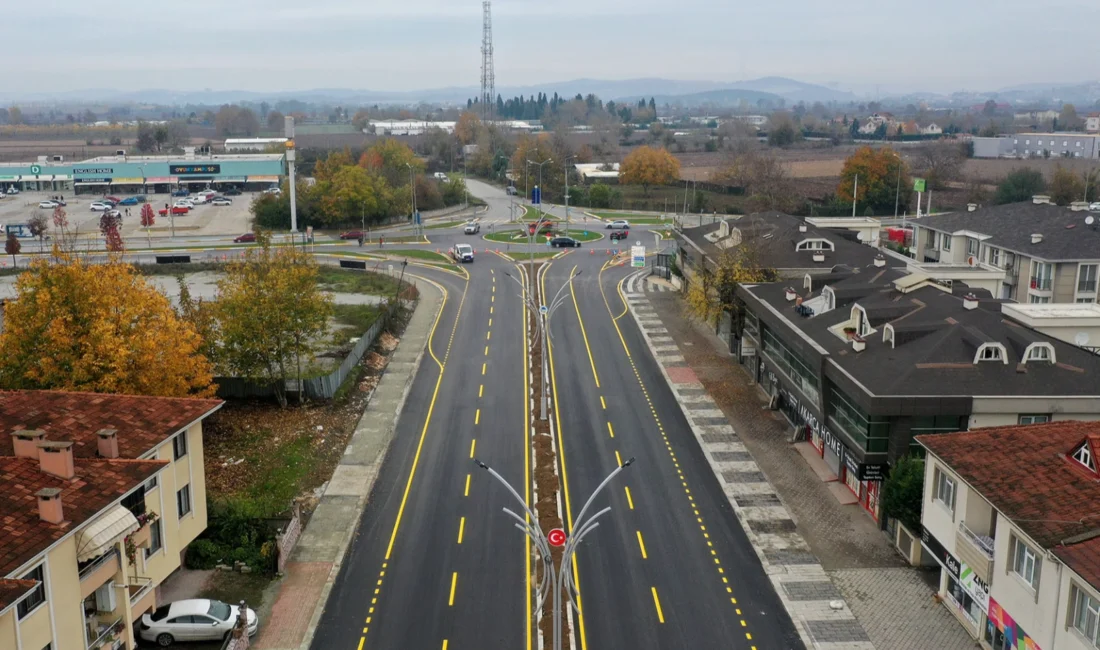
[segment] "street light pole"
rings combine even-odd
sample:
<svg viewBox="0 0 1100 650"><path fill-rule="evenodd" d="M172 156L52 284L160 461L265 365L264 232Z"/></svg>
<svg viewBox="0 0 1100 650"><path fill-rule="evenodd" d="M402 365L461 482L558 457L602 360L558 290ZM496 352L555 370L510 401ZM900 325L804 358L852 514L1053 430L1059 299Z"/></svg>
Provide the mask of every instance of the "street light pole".
<svg viewBox="0 0 1100 650"><path fill-rule="evenodd" d="M600 525L598 519L612 510L607 506L586 519L585 515L597 496L622 471L634 462L633 456L609 473L588 498L570 529L571 534L565 543L560 564L555 571L548 537L537 524L538 518L517 491L496 471L476 458L474 462L504 486L520 505L526 515L526 519L505 506L502 510L516 521L515 527L523 531L534 544L539 553L539 560L543 565L542 579L537 591L538 596L536 611L540 611L550 591L553 590L553 650L562 650L561 630L562 604L561 594L564 586L571 607L579 614L577 586L568 568L572 563L578 545L586 536Z"/></svg>
<svg viewBox="0 0 1100 650"><path fill-rule="evenodd" d="M418 235L421 234L420 225L416 219L416 196L415 177L414 170L410 162L406 164L410 171L411 208L412 212L411 218L414 222L415 228L414 232Z"/></svg>

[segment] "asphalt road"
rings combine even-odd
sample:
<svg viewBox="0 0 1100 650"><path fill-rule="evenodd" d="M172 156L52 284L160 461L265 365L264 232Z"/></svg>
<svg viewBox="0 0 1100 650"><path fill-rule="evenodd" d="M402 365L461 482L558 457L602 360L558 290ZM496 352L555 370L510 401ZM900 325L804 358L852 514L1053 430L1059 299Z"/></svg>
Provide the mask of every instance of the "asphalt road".
<svg viewBox="0 0 1100 650"><path fill-rule="evenodd" d="M586 538L576 557L583 614L576 631L580 650L610 648L802 648L802 644L692 434L683 415L617 291L616 283L631 269L615 266L603 270L607 260L574 252L552 262L545 277L546 294L553 295L575 268L583 273L574 280L571 296L551 317L552 351L559 445L567 488L567 517L570 521L596 486L617 464L632 457L637 459L595 502L592 508L613 507L599 529Z"/></svg>

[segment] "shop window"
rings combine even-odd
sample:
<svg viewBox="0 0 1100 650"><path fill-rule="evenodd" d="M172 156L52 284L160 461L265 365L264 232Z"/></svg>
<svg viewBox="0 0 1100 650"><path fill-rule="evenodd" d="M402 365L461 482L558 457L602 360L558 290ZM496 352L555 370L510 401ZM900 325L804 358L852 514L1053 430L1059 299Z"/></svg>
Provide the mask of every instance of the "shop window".
<svg viewBox="0 0 1100 650"><path fill-rule="evenodd" d="M777 368L787 375L793 383L801 389L803 393L815 403L819 401L820 382L815 372L795 353L791 350L777 337L772 333L770 329L764 328L762 335L764 352Z"/></svg>
<svg viewBox="0 0 1100 650"><path fill-rule="evenodd" d="M882 416L870 416L834 386L831 385L827 407L827 417L836 427L844 431L859 445L866 450L872 452L888 452L888 440L890 428L890 418Z"/></svg>
<svg viewBox="0 0 1100 650"><path fill-rule="evenodd" d="M972 624L977 625L982 613L980 608L976 602L969 596L958 581L948 573L947 580L947 584L946 595Z"/></svg>

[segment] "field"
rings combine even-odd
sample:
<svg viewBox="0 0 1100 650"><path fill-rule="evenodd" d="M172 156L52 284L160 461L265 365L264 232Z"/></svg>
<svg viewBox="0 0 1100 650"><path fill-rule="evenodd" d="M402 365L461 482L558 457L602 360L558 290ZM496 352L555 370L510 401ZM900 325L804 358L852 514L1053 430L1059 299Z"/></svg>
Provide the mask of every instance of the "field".
<svg viewBox="0 0 1100 650"><path fill-rule="evenodd" d="M651 214L624 213L618 212L594 211L587 211L592 215L608 221L625 220L631 223L640 225L645 224L653 224L670 223L669 219L662 220L659 216Z"/></svg>

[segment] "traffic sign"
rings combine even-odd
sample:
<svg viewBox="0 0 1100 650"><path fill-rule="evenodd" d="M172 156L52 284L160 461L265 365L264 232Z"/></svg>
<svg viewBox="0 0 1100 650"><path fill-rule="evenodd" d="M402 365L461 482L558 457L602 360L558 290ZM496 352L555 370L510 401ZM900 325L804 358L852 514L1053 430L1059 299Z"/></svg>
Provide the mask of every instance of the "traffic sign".
<svg viewBox="0 0 1100 650"><path fill-rule="evenodd" d="M644 268L646 264L645 261L645 246L639 245L631 246L632 265L631 266L635 268Z"/></svg>
<svg viewBox="0 0 1100 650"><path fill-rule="evenodd" d="M541 305L539 308L539 312L544 315L548 313L549 310L547 305Z"/></svg>
<svg viewBox="0 0 1100 650"><path fill-rule="evenodd" d="M549 531L547 535L547 540L551 546L558 547L564 546L566 542L566 535L564 531L558 527Z"/></svg>
<svg viewBox="0 0 1100 650"><path fill-rule="evenodd" d="M541 189L536 185L532 191L532 204L537 205L541 203Z"/></svg>

